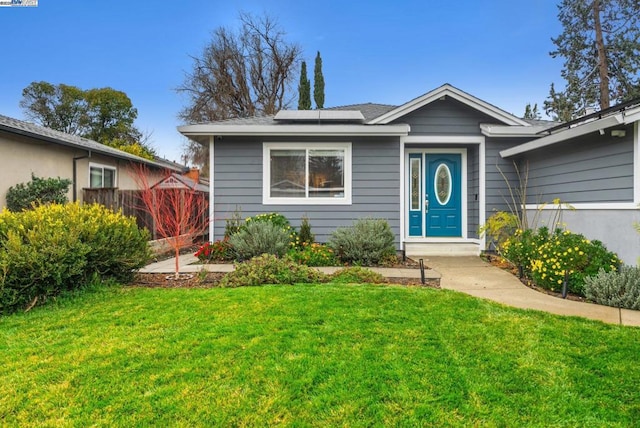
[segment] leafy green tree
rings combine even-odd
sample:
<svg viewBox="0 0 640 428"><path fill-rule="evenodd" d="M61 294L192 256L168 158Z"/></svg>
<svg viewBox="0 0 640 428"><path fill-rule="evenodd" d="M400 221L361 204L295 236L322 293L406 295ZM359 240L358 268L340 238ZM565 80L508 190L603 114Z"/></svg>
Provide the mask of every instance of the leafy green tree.
<svg viewBox="0 0 640 428"><path fill-rule="evenodd" d="M541 119L541 115L538 110L538 106L537 103L532 106L530 103L527 103L524 114L523 118L526 119L535 120L539 120Z"/></svg>
<svg viewBox="0 0 640 428"><path fill-rule="evenodd" d="M43 126L63 132L87 138L146 158L153 159L154 151L147 142L147 138L133 125L138 113L126 93L110 88L99 88L84 90L77 87L63 84L54 85L48 82L40 81L29 84L23 91L23 97L20 104L28 118Z"/></svg>
<svg viewBox="0 0 640 428"><path fill-rule="evenodd" d="M552 84L548 100L544 104L545 111L556 120L567 120L583 115L586 107L593 106L605 109L616 103L640 96L640 80L638 72L640 65L640 2L636 0L562 0L558 6L558 16L564 32L552 40L557 48L549 54L554 58L560 57L564 58L564 64L561 74L565 82L565 89L559 93Z"/></svg>
<svg viewBox="0 0 640 428"><path fill-rule="evenodd" d="M84 91L77 87L63 84L55 85L48 82L40 81L29 84L22 92L23 97L19 104L23 109L28 118L43 126L63 132L76 135L82 134L86 130L87 124L87 103L84 95Z"/></svg>
<svg viewBox="0 0 640 428"><path fill-rule="evenodd" d="M301 69L300 80L298 88L299 95L298 102L298 110L311 110L311 102L310 91L311 87L310 82L307 76L307 69L306 62L302 60Z"/></svg>
<svg viewBox="0 0 640 428"><path fill-rule="evenodd" d="M28 209L41 205L51 203L56 203L63 204L68 202L67 193L72 182L68 179L56 178L40 178L32 173L32 180L27 183L20 183L8 189L6 196L7 209L13 212L17 212Z"/></svg>
<svg viewBox="0 0 640 428"><path fill-rule="evenodd" d="M325 84L323 75L322 70L322 61L319 50L315 59L314 74L314 100L316 105L316 109L322 109L324 106L325 96L324 92L325 88Z"/></svg>

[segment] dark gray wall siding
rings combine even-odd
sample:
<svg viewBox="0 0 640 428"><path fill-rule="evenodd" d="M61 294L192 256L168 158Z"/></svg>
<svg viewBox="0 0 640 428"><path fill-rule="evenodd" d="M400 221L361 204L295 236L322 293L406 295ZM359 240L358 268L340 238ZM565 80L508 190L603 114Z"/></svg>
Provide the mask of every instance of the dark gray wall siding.
<svg viewBox="0 0 640 428"><path fill-rule="evenodd" d="M405 123L409 124L411 128L410 135L481 135L479 125L482 123L497 123L497 121L491 117L469 107L455 100L448 98L441 101L436 101L397 120L395 123Z"/></svg>
<svg viewBox="0 0 640 428"><path fill-rule="evenodd" d="M237 206L240 210L243 218L267 212L278 212L286 216L294 227L298 227L302 217L306 215L310 220L312 231L319 242L325 242L333 230L340 226L349 225L358 218L371 217L387 219L396 237L396 243L399 249L400 205L400 177L399 138L389 137L363 138L305 138L305 142L352 142L352 205L262 205L263 142L300 142L300 139L282 138L273 139L255 138L226 138L222 141L215 141L215 235L217 239L224 235L225 219L229 218Z"/></svg>
<svg viewBox="0 0 640 428"><path fill-rule="evenodd" d="M558 197L562 202L577 203L633 202L633 126L627 126L625 138L612 138L608 132L602 136L598 133L545 148L524 155L519 161L528 162L529 170L528 203L551 202Z"/></svg>
<svg viewBox="0 0 640 428"><path fill-rule="evenodd" d="M513 204L508 186L515 190L519 187L518 175L512 159L503 159L499 153L500 151L514 146L526 142L526 139L508 138L486 138L485 154L486 166L485 177L486 199L486 218L488 218L497 211L510 211L509 204Z"/></svg>

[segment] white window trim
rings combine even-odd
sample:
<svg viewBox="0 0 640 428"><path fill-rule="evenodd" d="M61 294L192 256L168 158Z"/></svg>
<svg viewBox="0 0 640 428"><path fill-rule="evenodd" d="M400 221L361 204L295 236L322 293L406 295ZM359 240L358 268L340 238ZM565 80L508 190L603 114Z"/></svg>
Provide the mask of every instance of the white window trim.
<svg viewBox="0 0 640 428"><path fill-rule="evenodd" d="M352 205L352 143L348 142L340 143L323 143L319 142L309 143L298 142L292 143L283 143L275 142L271 143L263 142L263 205ZM312 150L316 149L329 150L335 149L344 150L345 154L344 165L344 197L340 198L278 198L270 197L270 149L279 150Z"/></svg>
<svg viewBox="0 0 640 428"><path fill-rule="evenodd" d="M91 168L98 168L102 169L102 187L94 187L97 188L104 188L104 170L107 169L114 171L114 187L117 187L118 179L118 175L117 168L113 166L96 163L91 162L89 163L88 178L88 188L92 188L91 183Z"/></svg>

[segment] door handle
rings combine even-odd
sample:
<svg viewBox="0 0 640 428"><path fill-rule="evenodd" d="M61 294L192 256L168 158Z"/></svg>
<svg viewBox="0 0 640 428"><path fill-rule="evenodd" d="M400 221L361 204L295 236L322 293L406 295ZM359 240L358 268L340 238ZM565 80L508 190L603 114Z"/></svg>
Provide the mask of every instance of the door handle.
<svg viewBox="0 0 640 428"><path fill-rule="evenodd" d="M425 213L428 213L429 209L429 203L428 194L427 197L425 200Z"/></svg>

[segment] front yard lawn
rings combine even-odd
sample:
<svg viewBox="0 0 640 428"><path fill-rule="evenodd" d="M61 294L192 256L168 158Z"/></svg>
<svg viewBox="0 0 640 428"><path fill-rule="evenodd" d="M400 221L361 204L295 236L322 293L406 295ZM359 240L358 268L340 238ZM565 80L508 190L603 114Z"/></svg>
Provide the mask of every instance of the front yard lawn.
<svg viewBox="0 0 640 428"><path fill-rule="evenodd" d="M311 285L307 286L271 286L229 289L155 289L116 287L97 291L28 312L0 318L0 426L249 426L286 425L307 426L399 426L440 425L491 426L630 426L640 422L640 366L640 329L607 325L600 323L508 308L446 290L384 286Z"/></svg>

